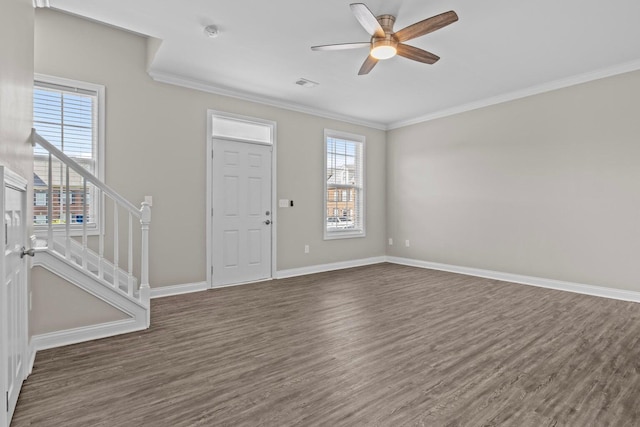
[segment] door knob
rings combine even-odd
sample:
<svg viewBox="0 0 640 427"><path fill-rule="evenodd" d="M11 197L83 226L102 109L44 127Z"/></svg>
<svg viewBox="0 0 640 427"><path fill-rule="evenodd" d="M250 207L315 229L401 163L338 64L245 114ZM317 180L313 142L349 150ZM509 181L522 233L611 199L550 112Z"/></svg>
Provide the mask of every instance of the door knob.
<svg viewBox="0 0 640 427"><path fill-rule="evenodd" d="M270 220L266 220L263 222L267 225L270 225L271 223L271 221Z"/></svg>
<svg viewBox="0 0 640 427"><path fill-rule="evenodd" d="M35 250L32 248L27 250L24 246L22 248L21 247L20 258L22 258L26 255L33 257L35 256Z"/></svg>

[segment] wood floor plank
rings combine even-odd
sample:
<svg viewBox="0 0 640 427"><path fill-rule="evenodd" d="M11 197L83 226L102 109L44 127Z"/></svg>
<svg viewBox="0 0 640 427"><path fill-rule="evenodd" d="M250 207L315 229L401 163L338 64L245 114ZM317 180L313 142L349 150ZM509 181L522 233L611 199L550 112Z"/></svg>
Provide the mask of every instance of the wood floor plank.
<svg viewBox="0 0 640 427"><path fill-rule="evenodd" d="M39 352L33 373L24 384L12 426L349 426L640 426L640 304L636 304L473 277L389 264L377 265L152 300L152 327L146 331Z"/></svg>

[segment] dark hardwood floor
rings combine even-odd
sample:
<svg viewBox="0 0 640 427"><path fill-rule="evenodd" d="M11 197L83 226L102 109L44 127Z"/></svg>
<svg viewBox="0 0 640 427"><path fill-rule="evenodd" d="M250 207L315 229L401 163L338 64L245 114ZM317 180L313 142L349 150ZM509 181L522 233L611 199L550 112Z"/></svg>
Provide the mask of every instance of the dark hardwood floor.
<svg viewBox="0 0 640 427"><path fill-rule="evenodd" d="M12 426L349 426L640 426L640 304L630 303L448 273L388 264L371 266L152 300L152 327L147 331L39 352L33 373L24 384Z"/></svg>

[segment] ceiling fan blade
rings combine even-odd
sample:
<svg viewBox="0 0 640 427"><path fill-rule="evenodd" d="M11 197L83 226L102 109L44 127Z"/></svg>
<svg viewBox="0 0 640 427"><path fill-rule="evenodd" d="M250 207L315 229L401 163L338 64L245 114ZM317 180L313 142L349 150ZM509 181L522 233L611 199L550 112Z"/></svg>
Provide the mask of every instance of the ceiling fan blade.
<svg viewBox="0 0 640 427"><path fill-rule="evenodd" d="M350 5L352 12L361 25L370 35L378 37L385 37L384 31L380 24L377 20L375 16L368 8L365 4L361 3L354 3Z"/></svg>
<svg viewBox="0 0 640 427"><path fill-rule="evenodd" d="M371 42L357 42L355 43L348 43L336 44L316 46L311 47L312 50L317 51L331 51L338 50L353 49L367 47L371 46Z"/></svg>
<svg viewBox="0 0 640 427"><path fill-rule="evenodd" d="M370 55L369 55L366 60L365 60L358 73L358 75L364 75L369 73L374 67L378 62L378 59L375 58Z"/></svg>
<svg viewBox="0 0 640 427"><path fill-rule="evenodd" d="M399 43L397 47L397 55L399 55L412 60L428 64L432 64L438 61L440 57L432 53L419 48L404 44Z"/></svg>
<svg viewBox="0 0 640 427"><path fill-rule="evenodd" d="M458 20L457 14L453 11L449 11L426 19L416 23L396 32L395 35L399 42L403 42L430 33L446 26Z"/></svg>

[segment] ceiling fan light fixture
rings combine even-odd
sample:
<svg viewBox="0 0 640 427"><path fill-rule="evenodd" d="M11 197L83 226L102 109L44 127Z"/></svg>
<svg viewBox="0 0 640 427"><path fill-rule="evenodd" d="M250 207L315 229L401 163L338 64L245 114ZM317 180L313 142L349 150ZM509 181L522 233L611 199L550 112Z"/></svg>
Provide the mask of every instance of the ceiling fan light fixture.
<svg viewBox="0 0 640 427"><path fill-rule="evenodd" d="M388 14L375 16L364 3L354 3L350 5L353 14L362 27L371 37L369 42L344 43L315 46L310 47L315 51L328 51L369 47L369 53L359 70L357 75L366 75L373 69L380 60L388 59L397 55L420 63L433 64L439 60L439 56L425 50L403 43L411 40L426 35L458 21L458 15L452 10L414 23L396 32L393 28L396 20L395 16Z"/></svg>
<svg viewBox="0 0 640 427"><path fill-rule="evenodd" d="M383 39L378 41L374 41L370 54L373 57L379 60L389 59L396 55L397 51L397 42L390 40Z"/></svg>

